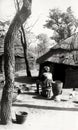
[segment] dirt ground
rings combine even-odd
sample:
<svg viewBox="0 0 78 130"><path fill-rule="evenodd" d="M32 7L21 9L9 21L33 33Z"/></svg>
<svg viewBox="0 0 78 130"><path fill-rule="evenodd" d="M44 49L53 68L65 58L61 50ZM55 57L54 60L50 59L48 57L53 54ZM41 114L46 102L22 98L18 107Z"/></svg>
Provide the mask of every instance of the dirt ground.
<svg viewBox="0 0 78 130"><path fill-rule="evenodd" d="M77 98L78 100L78 96L77 92L75 98L69 99L69 92L68 94L67 90L62 90L64 91L63 93L62 100L60 102L56 102L52 100L47 100L46 98L42 98L42 97L37 95L32 91L20 94L20 95L17 100L13 103L12 112L12 117L14 120L15 122L16 119L15 113L19 111L23 111L28 113L27 119L26 120L24 124L16 124L18 123L14 122L11 126L4 126L0 125L0 129L3 130L22 130L20 129L27 130L51 130L49 129L58 130L78 130L78 105Z"/></svg>
<svg viewBox="0 0 78 130"><path fill-rule="evenodd" d="M12 117L14 121L15 122L11 124L13 125L7 126L0 125L0 130L22 130L20 129L27 130L61 130L78 130L78 90L76 90L74 96L72 97L69 96L72 91L72 89L63 89L63 93L61 97L61 101L59 102L57 102L53 100L49 100L45 98L44 98L40 95L35 94L36 86L35 84L31 82L31 84L27 84L28 87L31 87L31 89L23 92L18 96L17 95L17 100L13 103L12 110ZM28 113L28 115L26 120L24 124L17 124L16 121L16 117L15 113L19 111L23 111ZM18 76L22 76L23 76L23 81L21 77L21 81L19 83L20 77L18 77L17 84L22 82L24 83L24 72L23 75L21 75L19 72Z"/></svg>

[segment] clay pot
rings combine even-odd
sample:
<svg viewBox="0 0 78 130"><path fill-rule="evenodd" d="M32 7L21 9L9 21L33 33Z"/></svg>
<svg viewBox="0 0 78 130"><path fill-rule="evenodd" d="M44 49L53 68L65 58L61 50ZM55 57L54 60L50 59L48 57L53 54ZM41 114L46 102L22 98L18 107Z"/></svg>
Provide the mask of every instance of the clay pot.
<svg viewBox="0 0 78 130"><path fill-rule="evenodd" d="M18 124L22 124L26 121L28 113L26 112L17 112L16 115L16 121Z"/></svg>
<svg viewBox="0 0 78 130"><path fill-rule="evenodd" d="M52 86L53 95L56 96L62 94L63 83L61 81L57 80L56 82L55 80L55 84L54 82Z"/></svg>

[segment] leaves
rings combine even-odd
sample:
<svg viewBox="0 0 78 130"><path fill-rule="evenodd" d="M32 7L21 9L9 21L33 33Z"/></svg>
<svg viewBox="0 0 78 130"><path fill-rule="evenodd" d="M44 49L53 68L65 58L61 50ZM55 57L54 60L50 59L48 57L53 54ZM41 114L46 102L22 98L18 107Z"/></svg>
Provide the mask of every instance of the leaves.
<svg viewBox="0 0 78 130"><path fill-rule="evenodd" d="M60 42L60 41L65 39L71 36L72 34L72 32L73 34L75 30L78 26L78 18L77 20L73 14L73 10L72 12L71 7L68 7L66 11L67 12L62 12L61 10L57 9L53 9L51 10L50 8L49 14L49 18L50 19L46 20L46 24L43 26L49 28L49 29L54 30L54 38L53 37L52 35L53 40L54 39L55 39L56 42ZM55 31L56 33L57 34L58 32L58 35L55 36Z"/></svg>

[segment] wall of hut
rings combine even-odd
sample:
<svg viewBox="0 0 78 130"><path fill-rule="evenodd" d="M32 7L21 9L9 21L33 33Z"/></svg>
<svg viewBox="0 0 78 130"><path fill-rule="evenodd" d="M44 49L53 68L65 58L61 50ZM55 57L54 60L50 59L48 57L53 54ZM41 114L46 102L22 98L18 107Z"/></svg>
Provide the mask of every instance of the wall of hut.
<svg viewBox="0 0 78 130"><path fill-rule="evenodd" d="M50 67L50 71L51 71L53 75L53 79L54 81L59 80L63 82L63 87L66 88L78 88L78 67L76 66L67 65L63 64L54 63L46 61L47 62L45 62L41 64L40 65L40 69L39 76L40 76L44 69L43 70L44 66L49 66Z"/></svg>
<svg viewBox="0 0 78 130"><path fill-rule="evenodd" d="M24 70L26 69L26 66L24 57L16 56L15 59L15 71ZM0 73L3 73L4 71L4 56L2 54L0 57ZM30 69L33 69L35 65L35 63L34 59L30 59L29 62Z"/></svg>
<svg viewBox="0 0 78 130"><path fill-rule="evenodd" d="M25 66L25 62L24 58L17 56L15 58L15 71L23 70L27 68ZM2 54L0 57L0 73L3 73L4 71L4 56Z"/></svg>
<svg viewBox="0 0 78 130"><path fill-rule="evenodd" d="M47 61L41 64L40 65L40 69L39 76L43 73L44 69L43 70L44 66L49 66L50 68L50 72L51 72L53 76L53 80L56 81L54 80L59 80L63 82L64 84L65 80L65 65L61 64L54 63Z"/></svg>
<svg viewBox="0 0 78 130"><path fill-rule="evenodd" d="M64 87L67 88L78 88L78 67L73 67L75 68L70 67L66 69L65 76L65 83Z"/></svg>
<svg viewBox="0 0 78 130"><path fill-rule="evenodd" d="M16 56L15 59L15 71L23 70L26 69L25 61L23 57Z"/></svg>

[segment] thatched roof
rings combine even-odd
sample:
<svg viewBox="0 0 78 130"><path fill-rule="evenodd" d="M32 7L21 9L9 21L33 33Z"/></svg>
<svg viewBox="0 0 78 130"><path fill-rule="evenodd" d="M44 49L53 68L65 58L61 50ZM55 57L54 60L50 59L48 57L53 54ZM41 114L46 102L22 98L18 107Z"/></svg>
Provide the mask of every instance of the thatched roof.
<svg viewBox="0 0 78 130"><path fill-rule="evenodd" d="M49 61L57 63L61 63L65 64L78 66L78 57L77 59L78 55L78 33L75 33L75 34L63 41L59 44L58 44L53 47L45 54L37 59L37 63L41 64L42 63L45 61Z"/></svg>

